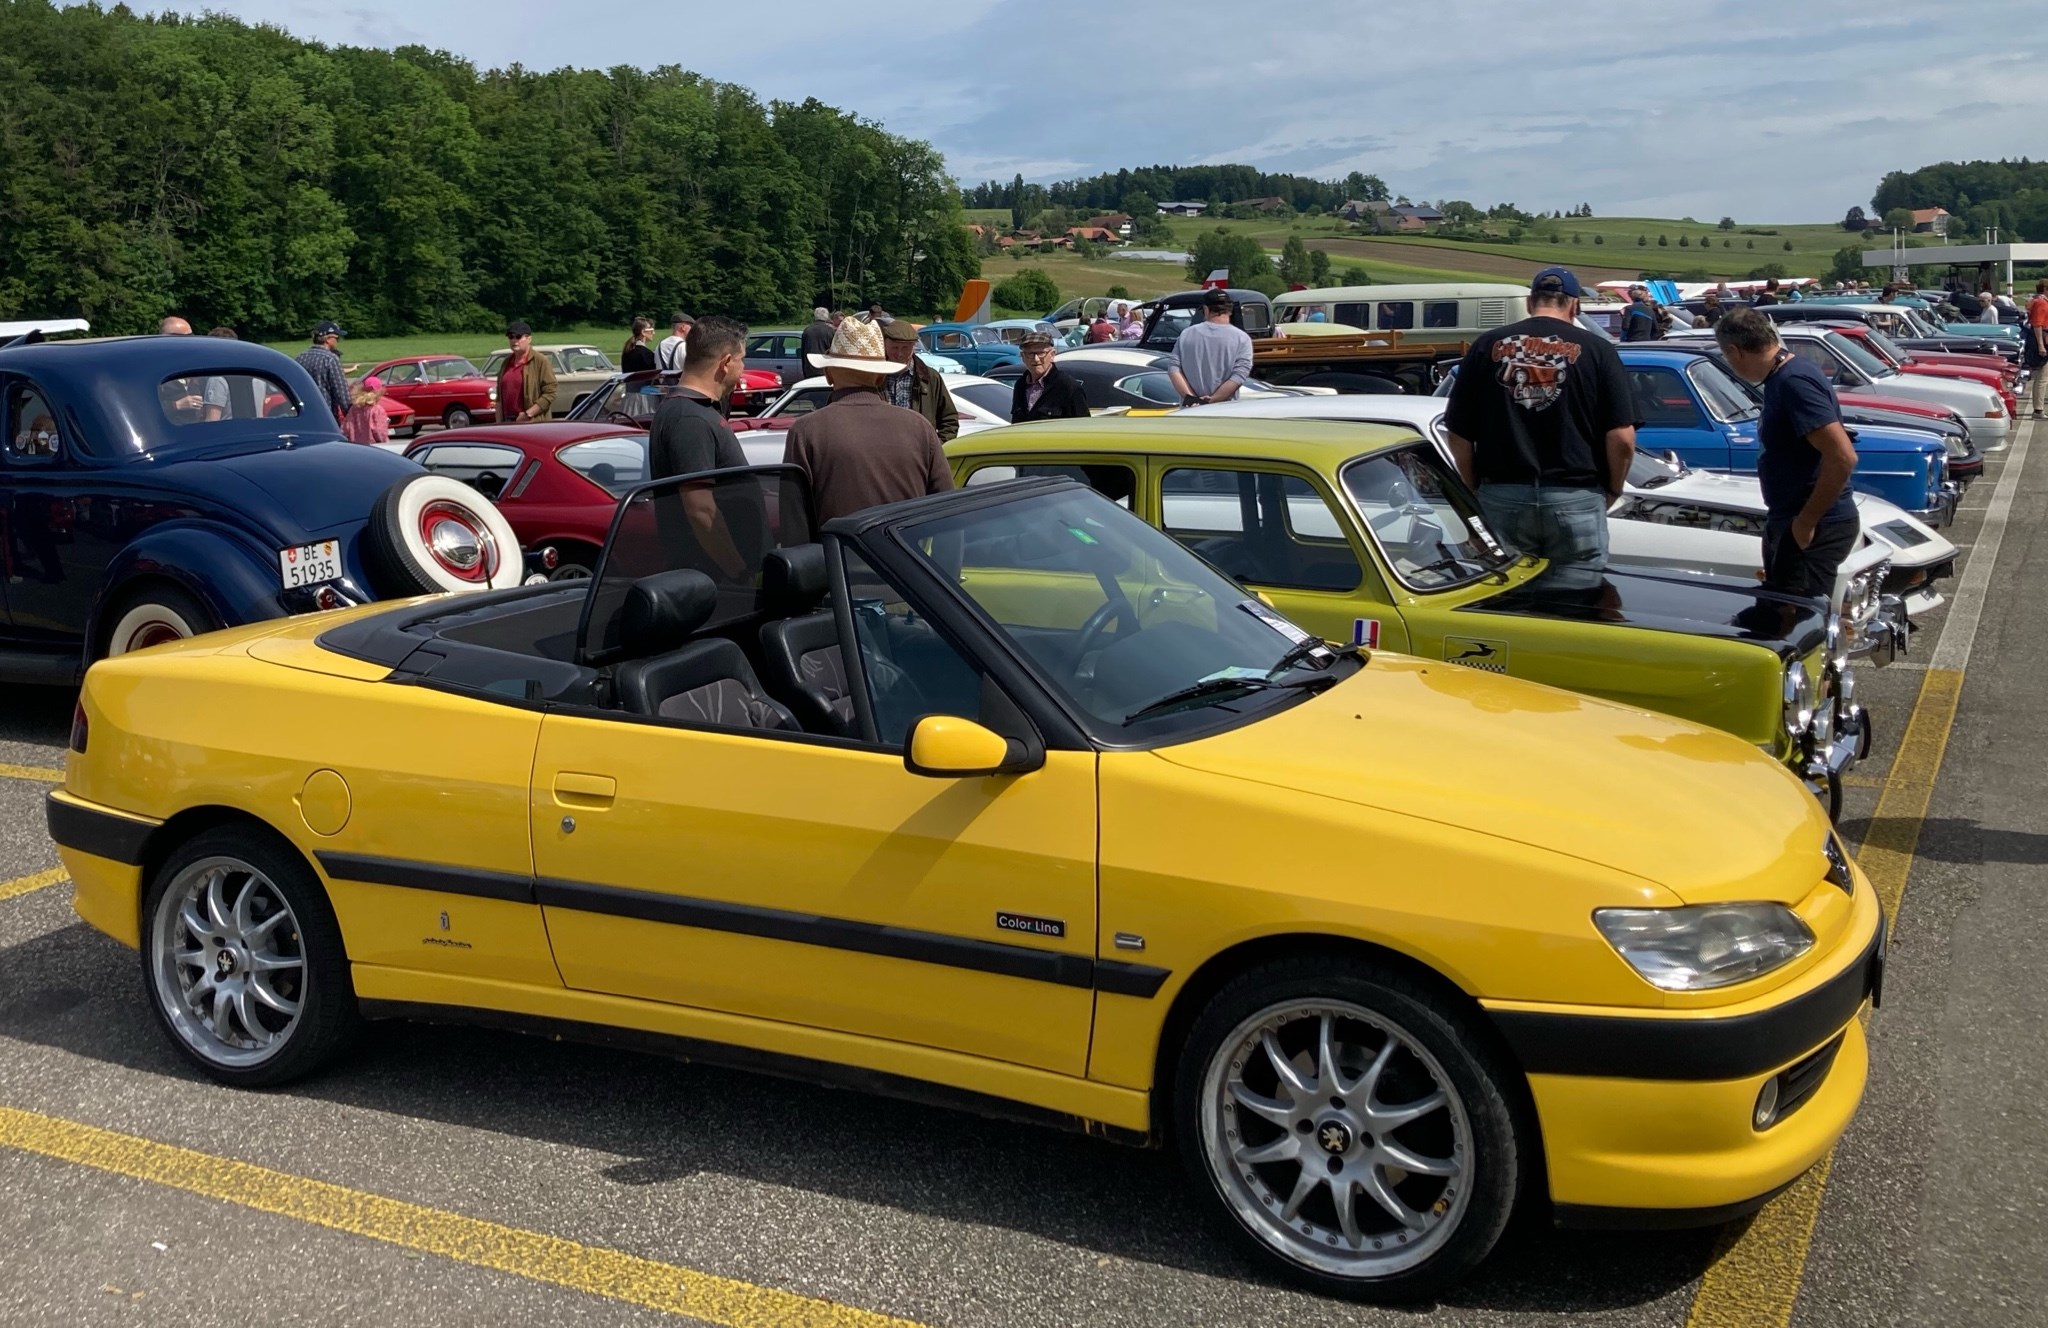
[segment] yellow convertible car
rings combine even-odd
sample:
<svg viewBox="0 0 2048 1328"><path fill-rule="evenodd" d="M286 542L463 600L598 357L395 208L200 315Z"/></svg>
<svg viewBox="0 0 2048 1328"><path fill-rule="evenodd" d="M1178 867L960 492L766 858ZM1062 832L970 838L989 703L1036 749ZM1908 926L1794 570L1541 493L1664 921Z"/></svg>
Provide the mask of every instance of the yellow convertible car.
<svg viewBox="0 0 2048 1328"><path fill-rule="evenodd" d="M593 579L347 610L222 632L101 662L88 675L50 822L86 921L139 951L150 1005L173 1045L218 1081L272 1085L332 1061L363 1018L473 1019L644 1046L1176 1147L1217 1220L1286 1273L1328 1291L1380 1299L1429 1295L1477 1265L1525 1198L1569 1222L1713 1222L1753 1207L1819 1160L1850 1122L1867 1078L1860 1011L1879 988L1885 933L1879 904L1796 777L1741 739L1664 716L1444 663L1325 645L1131 513L1072 481L1026 478L812 523L800 472L772 466L659 481L627 496ZM1691 810L1679 821L1640 813L1645 788Z"/></svg>

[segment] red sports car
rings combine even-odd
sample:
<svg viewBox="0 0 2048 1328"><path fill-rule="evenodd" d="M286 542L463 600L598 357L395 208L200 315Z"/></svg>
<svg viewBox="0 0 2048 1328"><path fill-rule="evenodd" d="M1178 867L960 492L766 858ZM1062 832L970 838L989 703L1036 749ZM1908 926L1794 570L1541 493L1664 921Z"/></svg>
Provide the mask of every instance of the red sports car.
<svg viewBox="0 0 2048 1328"><path fill-rule="evenodd" d="M557 580L588 576L603 545L620 495L647 477L647 434L643 429L599 420L474 428L433 433L410 444L404 454L428 470L465 482L492 500L509 521L532 566Z"/></svg>
<svg viewBox="0 0 2048 1328"><path fill-rule="evenodd" d="M384 361L366 370L363 376L376 375L387 385L386 401L397 400L409 406L418 422L438 421L451 430L496 420L496 386L474 363L459 355L442 354L400 357Z"/></svg>
<svg viewBox="0 0 2048 1328"><path fill-rule="evenodd" d="M2016 415L2017 399L2017 374L2008 379L2009 367L1999 358L1933 352L1905 351L1880 333L1860 323L1849 323L1834 329L1854 340L1900 373L1971 381L1992 388L1999 393L2008 417Z"/></svg>

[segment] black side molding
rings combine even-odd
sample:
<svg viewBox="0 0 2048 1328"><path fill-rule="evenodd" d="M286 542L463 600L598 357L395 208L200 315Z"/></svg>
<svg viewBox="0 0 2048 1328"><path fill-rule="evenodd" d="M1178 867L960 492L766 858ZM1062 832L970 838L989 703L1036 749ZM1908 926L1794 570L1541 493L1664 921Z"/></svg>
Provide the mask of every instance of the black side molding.
<svg viewBox="0 0 2048 1328"><path fill-rule="evenodd" d="M1490 1010L1493 1019L1527 1073L1664 1081L1717 1081L1752 1077L1794 1062L1832 1038L1855 1016L1865 999L1880 990L1886 930L1883 919L1859 958L1824 985L1763 1012L1726 1018L1643 1018Z"/></svg>
<svg viewBox="0 0 2048 1328"><path fill-rule="evenodd" d="M1719 1206L1681 1209L1643 1209L1555 1203L1552 1209L1553 1223L1560 1228L1617 1231L1678 1230L1725 1224L1756 1211L1796 1183L1799 1177L1751 1198Z"/></svg>
<svg viewBox="0 0 2048 1328"><path fill-rule="evenodd" d="M52 793L45 798L47 827L51 838L57 845L128 865L141 865L144 845L157 826L59 799Z"/></svg>
<svg viewBox="0 0 2048 1328"><path fill-rule="evenodd" d="M330 878L530 904L536 902L533 879L526 876L342 853L316 853L320 867Z"/></svg>
<svg viewBox="0 0 2048 1328"><path fill-rule="evenodd" d="M982 1116L1078 1132L1128 1146L1147 1146L1154 1141L1148 1133L920 1079L843 1064L765 1051L757 1048L591 1023L477 1008L382 1000L364 1000L360 1004L365 1017L487 1027L600 1046L614 1047L970 1112Z"/></svg>

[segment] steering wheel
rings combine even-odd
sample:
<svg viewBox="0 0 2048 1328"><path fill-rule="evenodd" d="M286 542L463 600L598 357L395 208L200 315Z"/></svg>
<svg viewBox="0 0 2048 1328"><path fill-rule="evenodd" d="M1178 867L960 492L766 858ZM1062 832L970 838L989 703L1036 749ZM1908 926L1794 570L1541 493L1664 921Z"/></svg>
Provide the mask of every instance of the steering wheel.
<svg viewBox="0 0 2048 1328"><path fill-rule="evenodd" d="M638 426L642 425L642 420L617 409L606 412L606 422L616 424L630 426Z"/></svg>
<svg viewBox="0 0 2048 1328"><path fill-rule="evenodd" d="M1081 629L1075 657L1077 663L1098 647L1099 641L1112 621L1118 621L1128 625L1133 631L1142 630L1135 607L1127 598L1120 595L1107 601L1092 613Z"/></svg>

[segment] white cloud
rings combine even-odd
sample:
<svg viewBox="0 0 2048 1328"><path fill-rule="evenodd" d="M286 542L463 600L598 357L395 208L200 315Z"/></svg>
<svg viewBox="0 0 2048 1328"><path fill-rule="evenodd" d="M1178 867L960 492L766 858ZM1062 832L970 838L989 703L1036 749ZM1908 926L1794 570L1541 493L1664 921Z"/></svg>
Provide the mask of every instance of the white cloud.
<svg viewBox="0 0 2048 1328"><path fill-rule="evenodd" d="M1516 6L1493 0L1444 0L1406 8L1309 0L1123 0L1115 6L1018 6L971 0L888 10L802 0L753 7L663 3L591 10L539 0L354 0L342 9L289 0L203 0L210 7L330 43L440 45L486 68L679 64L777 100L815 97L935 144L961 179L1067 177L1148 164L1238 161L1327 177L1368 170L1411 196L1564 208L1586 200L1605 215L1733 214L1748 220L1828 220L1867 197L1883 173L1942 160L2037 154L2048 98L2038 0L1977 0L1966 24L1941 8L1885 13L1775 0L1697 0L1641 6Z"/></svg>

